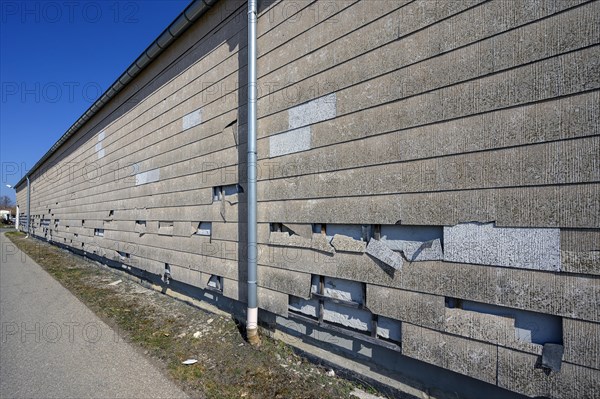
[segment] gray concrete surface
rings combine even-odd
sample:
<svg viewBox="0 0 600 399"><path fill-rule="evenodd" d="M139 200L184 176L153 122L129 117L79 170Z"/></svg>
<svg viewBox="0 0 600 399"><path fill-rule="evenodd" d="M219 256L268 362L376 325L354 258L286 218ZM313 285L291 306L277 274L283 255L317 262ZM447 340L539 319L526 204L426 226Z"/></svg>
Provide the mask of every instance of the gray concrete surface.
<svg viewBox="0 0 600 399"><path fill-rule="evenodd" d="M171 382L141 354L133 347L119 338L117 332L104 323L82 303L34 262L15 247L2 232L0 236L1 253L0 274L0 319L1 323L0 354L0 398L184 398L189 397Z"/></svg>

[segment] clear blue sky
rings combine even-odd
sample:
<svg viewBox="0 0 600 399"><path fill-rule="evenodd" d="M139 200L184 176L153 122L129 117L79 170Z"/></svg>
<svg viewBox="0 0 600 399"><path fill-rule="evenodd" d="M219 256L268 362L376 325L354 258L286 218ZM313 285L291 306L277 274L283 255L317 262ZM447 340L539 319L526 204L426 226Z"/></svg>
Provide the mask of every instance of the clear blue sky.
<svg viewBox="0 0 600 399"><path fill-rule="evenodd" d="M8 195L14 200L14 190L7 189L6 184L15 184L45 153L139 55L189 4L190 0L161 0L127 1L104 0L90 1L69 0L63 1L20 1L0 0L0 81L2 86L0 96L0 159L2 166L0 195Z"/></svg>

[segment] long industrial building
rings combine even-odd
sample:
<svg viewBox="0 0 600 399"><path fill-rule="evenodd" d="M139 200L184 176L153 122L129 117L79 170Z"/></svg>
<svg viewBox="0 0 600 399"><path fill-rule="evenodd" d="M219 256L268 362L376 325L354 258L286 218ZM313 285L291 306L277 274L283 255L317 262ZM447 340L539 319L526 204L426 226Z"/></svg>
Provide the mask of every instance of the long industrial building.
<svg viewBox="0 0 600 399"><path fill-rule="evenodd" d="M599 398L600 386L600 1L574 0L283 0L258 1L257 40L257 163L258 317L264 327L293 334L303 341L377 368L389 378L465 398L545 397L550 398ZM248 215L247 140L248 127L248 3L242 0L194 0L16 185L20 229L108 265L112 265L243 313L248 293L247 243Z"/></svg>

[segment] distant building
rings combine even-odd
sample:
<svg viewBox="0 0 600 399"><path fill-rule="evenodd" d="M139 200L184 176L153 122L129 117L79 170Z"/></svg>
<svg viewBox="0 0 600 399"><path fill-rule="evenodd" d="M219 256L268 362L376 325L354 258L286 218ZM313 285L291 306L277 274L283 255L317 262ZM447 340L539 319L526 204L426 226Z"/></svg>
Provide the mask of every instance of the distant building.
<svg viewBox="0 0 600 399"><path fill-rule="evenodd" d="M471 398L525 396L559 398L600 398L600 114L600 1L514 0L468 1L320 1L312 2L262 1L258 24L258 158L259 314L265 325L291 333L331 351L382 367L393 378ZM246 301L246 113L247 51L246 2L229 0L196 1L120 78L49 151L31 171L31 233L82 254L158 281L168 271L173 287L236 310ZM25 180L16 187L20 212L28 210Z"/></svg>
<svg viewBox="0 0 600 399"><path fill-rule="evenodd" d="M12 213L8 210L0 210L0 218L6 221L10 220L11 214Z"/></svg>

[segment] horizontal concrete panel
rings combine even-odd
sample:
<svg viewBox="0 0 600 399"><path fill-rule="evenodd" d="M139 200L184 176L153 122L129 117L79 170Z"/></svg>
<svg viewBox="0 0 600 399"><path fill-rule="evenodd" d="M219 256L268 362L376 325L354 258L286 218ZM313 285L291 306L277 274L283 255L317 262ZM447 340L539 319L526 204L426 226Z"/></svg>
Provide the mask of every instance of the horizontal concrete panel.
<svg viewBox="0 0 600 399"><path fill-rule="evenodd" d="M496 346L450 335L405 323L402 323L402 354L450 370L496 385L497 364L498 360Z"/></svg>
<svg viewBox="0 0 600 399"><path fill-rule="evenodd" d="M453 226L444 226L444 260L451 262L502 266L551 271L560 271L561 265L560 242L560 229L508 228L498 228L494 224L466 223Z"/></svg>
<svg viewBox="0 0 600 399"><path fill-rule="evenodd" d="M335 92L331 94L315 99L308 102L288 109L288 117L289 129L295 129L300 127L309 125L330 119L335 118L336 114L336 97Z"/></svg>
<svg viewBox="0 0 600 399"><path fill-rule="evenodd" d="M313 97L315 91L339 89L343 86L350 85L358 79L366 80L370 77L401 65L405 54L415 52L414 48L406 49L393 45L404 41L397 39L411 34L417 30L434 26L435 19L442 19L471 7L479 1L448 2L443 6L431 7L426 3L412 2L376 20L363 26L293 62L287 64L263 77L263 80L286 82L289 86L275 85L269 93L276 96L267 95L259 99L259 116L267 115L288 106L289 102L274 101L279 95L287 97L290 92L294 92L293 102L306 101ZM312 90L301 90L296 83L308 78L322 71L326 71L316 85L312 79L307 80ZM344 23L355 18L356 14L346 16ZM367 6L359 2L351 10ZM349 67L348 59L361 68ZM428 41L423 41L420 47L434 48L436 46L423 46ZM442 36L428 36L429 41ZM390 46L378 47L391 42ZM331 58L332 53L337 56Z"/></svg>
<svg viewBox="0 0 600 399"><path fill-rule="evenodd" d="M597 56L597 49L591 47L575 52L569 53L536 62L471 81L457 84L415 96L402 98L398 84L393 75L388 75L378 78L377 82L371 81L336 93L338 116L344 115L388 102L392 102L389 107L391 112L387 117L398 122L402 121L410 126L414 126L462 117L474 114L561 96L570 95L600 87L600 82L594 60ZM264 136L287 130L287 117L279 113L259 120L258 127ZM331 122L322 122L323 125L338 123L335 119Z"/></svg>
<svg viewBox="0 0 600 399"><path fill-rule="evenodd" d="M511 317L472 311L455 308L445 308L444 325L441 330L450 334L459 335L464 337L497 345L513 348L522 351L539 355L542 353L542 345L529 343L517 339L515 328L515 319Z"/></svg>
<svg viewBox="0 0 600 399"><path fill-rule="evenodd" d="M367 306L373 313L410 323L437 329L443 329L445 308L444 303L444 297L431 295L426 294L367 284Z"/></svg>
<svg viewBox="0 0 600 399"><path fill-rule="evenodd" d="M587 230L567 229L561 229L561 249L563 250L576 252L595 251L600 251L600 229Z"/></svg>
<svg viewBox="0 0 600 399"><path fill-rule="evenodd" d="M600 230L596 229L592 230L561 229L561 260L563 270L569 272L596 275L600 275Z"/></svg>
<svg viewBox="0 0 600 399"><path fill-rule="evenodd" d="M594 275L600 275L600 251L575 252L571 251L561 251L562 270L566 272Z"/></svg>
<svg viewBox="0 0 600 399"><path fill-rule="evenodd" d="M521 145L600 134L599 114L600 104L599 92L595 91L564 98L470 116L420 127L413 127L411 121L394 119L395 112L392 105L385 105L338 118L334 122L314 125L313 148L340 144L333 147L316 149L300 154L287 156L284 163L272 165L272 161L259 162L261 171L270 178L285 177L371 165L376 162L387 163ZM268 152L265 146L267 140L258 140L259 156ZM371 120L378 120L374 126Z"/></svg>
<svg viewBox="0 0 600 399"><path fill-rule="evenodd" d="M183 116L182 121L182 130L186 130L202 123L202 111L203 110L199 109Z"/></svg>
<svg viewBox="0 0 600 399"><path fill-rule="evenodd" d="M380 7L370 7L362 2L358 2L353 6L348 8L340 9L340 14L335 16L335 23L324 21L288 42L285 46L281 46L272 51L265 57L259 58L257 62L257 68L262 74L266 74L308 54L318 48L337 39L342 36L366 24L399 7L406 3L406 0L393 0L380 5Z"/></svg>
<svg viewBox="0 0 600 399"><path fill-rule="evenodd" d="M482 120L481 126L498 127L499 131L490 132L490 136L474 129L473 136L466 141L453 140L443 145L437 143L441 138L434 141L425 140L426 144L430 142L436 146L415 148L404 141L402 146L396 145L396 140L403 140L404 135L396 137L397 133L390 137L390 143L364 142L367 146L362 147L353 143L346 151L353 152L352 148L356 148L357 153L350 157L337 158L322 163L328 153L321 151L317 158L301 162L292 159L283 165L262 165L260 174L275 177L281 176L282 170L287 175L303 174L303 169L313 168L320 171L330 169L343 168L352 165L357 162L356 166L372 163L374 159L380 159L383 155L380 150L373 154L371 148L387 148L386 152L391 159L414 158L422 151L425 156L425 149L429 154L437 148L441 148L451 150L457 143L468 142L469 148L474 150L478 147L473 147L480 137L492 137L497 140L499 134L504 135L501 131L511 131L515 129L525 130L516 137L527 137L536 126L540 128L539 132L549 133L554 131L556 126L561 126L562 134L573 134L573 132L580 132L577 134L590 134L598 131L598 118L581 112L572 112L582 109L591 110L598 109L587 100L597 101L597 92L587 95L583 95L553 103L555 107L548 107L546 103L526 108L521 111L528 111L516 113L511 110L504 111L496 117L487 121ZM109 186L102 191L106 191L114 185L116 175L122 180L126 180L128 175L134 170L126 165L116 169L112 167L102 168L107 177L107 182ZM211 165L217 165L221 160L213 156L213 160L207 159L201 162L196 166L189 163L183 163L184 168L179 174L186 173L192 168L206 169ZM55 177L62 176L69 180L69 184L75 183L71 178L84 174L82 170L79 174L68 168ZM522 120L522 124L507 126L503 129L502 118L497 119L504 114L513 122L519 118L530 118ZM477 130L478 124L466 124L462 126L456 126L457 132L471 131L474 126ZM86 174L96 183L96 166ZM414 133L420 137L429 134L429 130L419 129ZM215 143L221 146L222 139L215 136ZM561 117L555 121L548 119L548 115ZM442 124L439 129L453 129L453 127ZM193 150L191 154L201 154L200 150ZM96 188L98 184L93 184L94 193L99 193ZM180 156L188 152L180 152L173 153ZM530 119L532 113L540 118ZM484 149L494 143L490 142L485 144ZM552 139L561 132L552 133ZM201 143L206 149L206 143L199 142L197 146ZM57 194L55 186L52 196ZM542 113L544 120L543 126L541 123ZM530 139L538 139L537 134ZM366 157L364 161L360 161L361 157ZM174 149L178 144L174 141ZM139 167L147 167L141 163ZM337 154L337 152L328 151L333 154ZM461 151L458 147L455 151ZM231 158L227 157L229 163ZM310 173L310 169L305 172ZM579 99L583 101L574 101ZM232 161L238 158L236 156Z"/></svg>
<svg viewBox="0 0 600 399"><path fill-rule="evenodd" d="M594 62L597 57L598 49L590 48L562 55L482 78L476 81L440 89L426 95L428 115L435 114L447 118L467 113L483 112L504 107L512 103L523 103L532 101L541 96L559 96L599 87L600 80L597 76L598 68ZM341 115L386 102L394 101L404 97L401 89L405 87L401 73L382 77L337 93L337 101L338 113ZM576 65L587 67L577 69ZM561 82L561 86L556 86L556 82ZM505 91L510 86L513 90ZM505 95L498 95L498 93L508 93Z"/></svg>
<svg viewBox="0 0 600 399"><path fill-rule="evenodd" d="M258 285L269 289L303 298L307 298L310 296L311 278L311 274L302 273L293 271L261 266L258 266Z"/></svg>
<svg viewBox="0 0 600 399"><path fill-rule="evenodd" d="M270 137L269 150L269 156L272 158L293 153L304 151L310 149L311 143L311 130L310 126L288 131L277 135L275 135Z"/></svg>
<svg viewBox="0 0 600 399"><path fill-rule="evenodd" d="M535 397L541 396L559 399L576 398L594 398L600 396L600 371L578 366L563 362L560 372L552 372L548 374L536 366L539 360L538 356L523 353L503 348L498 348L498 386L525 395Z"/></svg>
<svg viewBox="0 0 600 399"><path fill-rule="evenodd" d="M513 188L433 193L317 199L276 201L259 203L259 221L277 220L286 223L304 223L316 221L323 223L371 224L395 224L399 221L403 224L426 225L455 225L462 222L474 221L485 222L495 221L497 226L530 227L571 227L594 228L600 225L600 185L596 183L584 185L572 185L548 187Z"/></svg>
<svg viewBox="0 0 600 399"><path fill-rule="evenodd" d="M298 12L293 16L286 5L279 3L273 4L269 10L263 14L259 15L257 22L258 46L259 58L267 56L272 50L282 45L288 41L290 37L295 37L315 26L321 23L332 23L337 21L336 15L350 6L357 2L354 0L342 0L336 2L334 7L331 3L323 3L319 2L311 3L297 3L293 9ZM278 33L283 30L290 33L284 37Z"/></svg>
<svg viewBox="0 0 600 399"><path fill-rule="evenodd" d="M258 304L258 308L286 317L288 316L288 295L286 294L260 287L257 288ZM247 302L247 282L225 279L223 286L223 296L242 302Z"/></svg>
<svg viewBox="0 0 600 399"><path fill-rule="evenodd" d="M565 350L564 355L564 360L570 363L576 364L600 370L600 324L571 319L569 318L563 318L563 322L564 346Z"/></svg>
<svg viewBox="0 0 600 399"><path fill-rule="evenodd" d="M357 103L380 96L384 102L388 98L402 98L521 65L598 43L600 34L593 27L599 24L597 5L591 4L515 29L439 55L439 47L435 47L436 42L443 42L446 35L429 36L427 40L435 42L424 47L421 42L410 41L411 37L406 38L414 46L422 47L423 52L429 50L429 55L415 61L414 56L415 50L402 44L405 38L401 38L388 47L385 52L378 48L378 58L368 57L361 57L342 64L336 63L334 67L319 75L311 77L292 86L300 102L307 100L315 86L324 90L345 90L350 86L372 79L367 87L377 91L356 99ZM271 113L290 106L289 101L281 101L280 98L290 91L290 87L263 99L263 109L268 108ZM371 43L371 39L359 38L353 44L340 42L330 51L343 54L348 52L347 48L355 49L360 48L362 43ZM386 72L391 72L393 83L382 85L377 80ZM575 25L569 35L558 27ZM380 26L377 36L384 36L390 30ZM294 70L304 70L294 63ZM457 7L469 5L464 2L460 2ZM465 23L468 26L477 22L482 23L480 19L475 22ZM439 31L430 26L430 33ZM514 42L521 42L521 46L514 47ZM465 26L456 29L464 33ZM490 5L481 8L493 9L495 7ZM287 81L298 82L286 76ZM320 58L314 57L317 64Z"/></svg>
<svg viewBox="0 0 600 399"><path fill-rule="evenodd" d="M446 296L544 313L592 321L600 321L599 307L596 299L600 293L600 285L597 281L585 277L551 273L520 269L428 261L411 264L392 274L367 255L337 253L333 256L307 249L271 247L259 246L260 262L270 266L357 281L442 296Z"/></svg>
<svg viewBox="0 0 600 399"><path fill-rule="evenodd" d="M600 151L600 138L595 137L584 139L535 145L473 154L474 153L410 162L402 162L377 166L355 168L338 171L258 182L258 188L261 200L301 199L365 195L372 195L490 188L594 182L600 181L600 168L596 161L597 155ZM295 166L282 160L281 168L287 168L292 174ZM353 157L353 152L345 156Z"/></svg>

